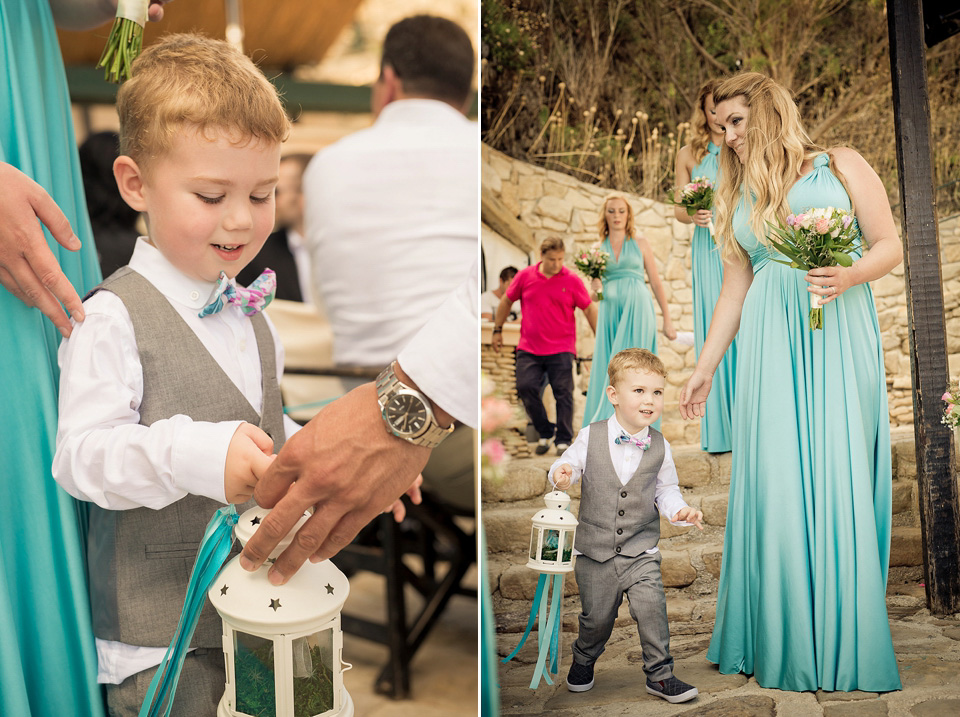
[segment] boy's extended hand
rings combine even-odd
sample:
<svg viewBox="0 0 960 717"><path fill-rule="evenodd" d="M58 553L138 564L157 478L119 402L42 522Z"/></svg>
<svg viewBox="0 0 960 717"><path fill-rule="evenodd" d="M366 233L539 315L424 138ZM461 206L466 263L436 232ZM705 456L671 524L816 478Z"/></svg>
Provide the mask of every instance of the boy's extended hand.
<svg viewBox="0 0 960 717"><path fill-rule="evenodd" d="M229 444L224 471L224 488L227 502L237 504L245 502L251 498L259 476L264 474L275 457L272 453L273 449L273 441L261 428L248 423L240 423Z"/></svg>
<svg viewBox="0 0 960 717"><path fill-rule="evenodd" d="M702 531L703 530L702 521L703 515L701 511L697 509L688 506L678 511L676 515L672 518L672 522L687 522L692 524Z"/></svg>
<svg viewBox="0 0 960 717"><path fill-rule="evenodd" d="M553 478L555 486L558 490L567 490L570 486L572 482L572 476L573 470L571 464L561 464L554 473Z"/></svg>

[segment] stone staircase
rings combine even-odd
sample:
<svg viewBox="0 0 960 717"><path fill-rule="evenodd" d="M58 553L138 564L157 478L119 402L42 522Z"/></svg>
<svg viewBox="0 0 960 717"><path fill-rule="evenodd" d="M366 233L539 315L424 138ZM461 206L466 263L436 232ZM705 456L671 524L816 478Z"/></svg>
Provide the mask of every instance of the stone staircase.
<svg viewBox="0 0 960 717"><path fill-rule="evenodd" d="M720 569L732 454L704 454L697 445L672 445L681 489L687 502L704 512L704 530L674 527L661 518L662 575L667 594L671 631L701 632L713 621L715 598ZM526 625L539 574L525 566L530 536L531 517L543 506L542 496L551 489L546 473L556 457L552 451L547 456L515 459L504 464L500 479L484 479L482 486L482 518L488 550L487 564L498 633L498 650L503 657L516 645ZM916 487L916 468L912 426L892 430L893 486L893 528L889 583L891 592L922 580L921 536ZM571 573L564 582L564 631L576 635L579 600L576 582ZM617 625L632 623L625 600ZM579 485L570 490L573 511L579 507ZM518 659L530 654L530 639Z"/></svg>

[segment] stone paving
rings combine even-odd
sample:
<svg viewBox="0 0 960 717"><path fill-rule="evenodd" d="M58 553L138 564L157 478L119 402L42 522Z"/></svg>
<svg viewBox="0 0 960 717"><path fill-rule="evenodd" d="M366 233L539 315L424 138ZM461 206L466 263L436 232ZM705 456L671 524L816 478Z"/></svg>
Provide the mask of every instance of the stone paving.
<svg viewBox="0 0 960 717"><path fill-rule="evenodd" d="M741 675L722 675L705 657L713 624L711 619L677 619L677 615L712 615L714 606L709 599L697 600L699 609L689 610L682 595L667 599L671 622L671 648L677 677L698 687L700 694L694 701L674 706L645 692L640 644L632 621L624 605L606 650L596 664L594 689L584 693L570 693L563 682L570 665L570 648L576 636L576 605L568 602L564 615L559 679L551 686L542 681L537 691L529 688L536 656L536 633L532 633L524 647L510 663L500 665L501 715L567 717L643 715L653 717L777 717L958 717L960 713L960 614L938 619L926 609L923 587L917 583L892 587L888 594L888 609L903 691L879 694L863 692L810 692L794 693L760 687L754 678ZM498 634L498 652L504 657L518 644L517 633Z"/></svg>

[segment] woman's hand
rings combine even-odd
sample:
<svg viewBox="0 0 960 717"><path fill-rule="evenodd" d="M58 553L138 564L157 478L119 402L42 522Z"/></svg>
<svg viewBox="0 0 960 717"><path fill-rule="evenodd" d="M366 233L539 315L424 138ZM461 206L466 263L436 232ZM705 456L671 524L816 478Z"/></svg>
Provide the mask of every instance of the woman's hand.
<svg viewBox="0 0 960 717"><path fill-rule="evenodd" d="M590 284L591 290L594 294L598 295L602 292L603 288L603 284L601 279L597 278L592 278Z"/></svg>
<svg viewBox="0 0 960 717"><path fill-rule="evenodd" d="M803 277L812 285L807 289L811 293L820 296L820 306L826 305L835 299L848 289L858 283L852 275L850 267L832 266L812 269Z"/></svg>
<svg viewBox="0 0 960 717"><path fill-rule="evenodd" d="M711 222L713 215L711 210L701 209L691 216L691 220L695 225L706 228Z"/></svg>
<svg viewBox="0 0 960 717"><path fill-rule="evenodd" d="M677 332L674 327L670 318L668 316L664 318L663 327L663 332L666 337L671 341L677 339Z"/></svg>
<svg viewBox="0 0 960 717"><path fill-rule="evenodd" d="M712 385L712 376L699 372L696 369L681 391L679 398L679 410L682 418L691 419L704 416L706 400Z"/></svg>
<svg viewBox="0 0 960 717"><path fill-rule="evenodd" d="M16 297L28 306L37 308L52 321L64 336L70 336L72 328L61 302L76 321L82 321L84 316L80 297L63 272L47 244L41 225L46 226L55 240L66 249L73 251L80 250L81 243L72 231L69 221L53 200L40 185L11 165L0 162L0 185L4 188L0 195L0 283Z"/></svg>

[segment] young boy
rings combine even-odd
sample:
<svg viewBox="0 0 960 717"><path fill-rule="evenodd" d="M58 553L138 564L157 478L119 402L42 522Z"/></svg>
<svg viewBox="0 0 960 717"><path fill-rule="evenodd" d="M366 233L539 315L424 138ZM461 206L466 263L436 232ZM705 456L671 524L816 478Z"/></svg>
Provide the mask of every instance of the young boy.
<svg viewBox="0 0 960 717"><path fill-rule="evenodd" d="M133 77L119 89L120 153L113 168L124 201L145 215L149 236L138 239L130 263L110 276L85 301L86 318L60 346L61 383L54 477L72 496L89 502L88 563L100 682L106 684L110 715L137 715L150 682L175 631L196 552L208 521L225 502L243 503L296 424L283 415L279 385L284 355L271 323L260 310L272 299L273 272L265 272L250 290L236 286L233 277L255 257L272 229L281 145L291 126L274 88L248 58L225 42L194 35L172 35L145 50L133 66ZM214 715L225 685L220 619L208 604L202 612L180 680L172 712L182 715Z"/></svg>
<svg viewBox="0 0 960 717"><path fill-rule="evenodd" d="M609 363L607 396L614 407L614 417L582 428L575 441L551 467L549 475L556 488L565 490L582 476L579 522L575 542L575 571L583 611L579 618L579 635L573 647L574 659L566 681L569 691L584 692L594 687L594 665L611 633L625 593L628 598L631 615L637 623L642 646L647 692L677 704L697 697L698 690L673 676L673 659L670 654L665 596L660 571L661 557L657 547L660 530L657 509L675 525L695 525L702 530L702 512L686 505L681 495L671 451L663 435L650 426L662 415L666 371L660 359L645 349L630 348L617 353Z"/></svg>

